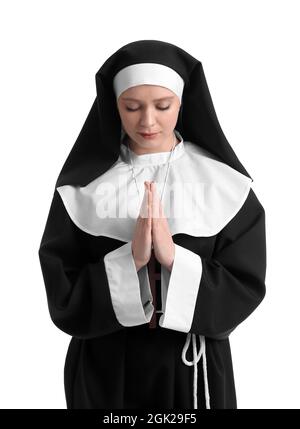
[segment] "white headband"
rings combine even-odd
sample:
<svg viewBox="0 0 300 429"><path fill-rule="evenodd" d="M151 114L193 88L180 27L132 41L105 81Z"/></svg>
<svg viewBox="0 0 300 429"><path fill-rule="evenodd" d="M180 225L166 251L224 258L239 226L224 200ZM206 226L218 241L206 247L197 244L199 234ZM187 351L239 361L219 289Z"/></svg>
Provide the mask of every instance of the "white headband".
<svg viewBox="0 0 300 429"><path fill-rule="evenodd" d="M164 65L155 63L141 63L128 66L120 70L115 76L113 80L113 87L116 95L116 99L127 89L134 86L146 84L163 86L174 92L179 98L181 103L182 94L184 85L184 81L180 75L173 69Z"/></svg>

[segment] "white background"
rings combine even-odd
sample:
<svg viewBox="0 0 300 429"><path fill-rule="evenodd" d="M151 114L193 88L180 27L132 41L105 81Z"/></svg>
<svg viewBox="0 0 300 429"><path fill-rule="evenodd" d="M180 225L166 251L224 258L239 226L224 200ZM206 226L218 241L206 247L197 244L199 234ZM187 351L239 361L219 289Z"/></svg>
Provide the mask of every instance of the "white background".
<svg viewBox="0 0 300 429"><path fill-rule="evenodd" d="M201 61L221 127L237 155L253 179L253 188L266 211L267 241L267 294L260 306L230 335L238 404L238 408L299 408L300 360L299 201L299 117L300 75L299 44L299 1L253 0L165 1L96 1L88 0L14 1L1 1L0 18L1 61L0 97L1 109L1 270L0 324L1 334L0 375L0 408L66 408L63 383L63 366L70 337L55 326L49 316L44 285L38 258L38 248L49 209L56 178L77 137L96 95L95 74L107 58L126 43L142 39L156 39L176 44Z"/></svg>

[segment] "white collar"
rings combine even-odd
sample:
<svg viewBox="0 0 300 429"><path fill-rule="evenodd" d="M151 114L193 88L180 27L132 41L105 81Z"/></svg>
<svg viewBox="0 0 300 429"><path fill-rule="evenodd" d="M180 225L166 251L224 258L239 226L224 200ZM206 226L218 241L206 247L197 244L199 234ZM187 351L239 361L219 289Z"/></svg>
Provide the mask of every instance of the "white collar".
<svg viewBox="0 0 300 429"><path fill-rule="evenodd" d="M180 140L180 142L176 144L174 148L173 153L170 157L170 151L145 154L138 155L128 147L125 143L121 143L120 152L120 156L122 161L126 163L130 164L130 154L134 167L139 166L159 165L167 163L170 158L170 162L172 162L183 156L185 152L184 143L183 139L180 133L175 129L175 134Z"/></svg>
<svg viewBox="0 0 300 429"><path fill-rule="evenodd" d="M191 203L194 208L193 216L176 217L167 215L171 235L182 233L197 237L206 237L216 235L239 211L246 199L250 189L252 180L221 161L216 160L213 155L191 142L182 140L178 145L176 162L171 163L163 201L164 212L167 213L170 200L171 210L177 205L181 207ZM141 202L134 183L130 166L122 159L121 154L115 164L107 171L84 187L64 185L57 188L68 214L77 227L88 234L96 236L105 236L127 242L132 239L136 222L141 206ZM138 169L136 176L141 198L144 193L144 180L155 180L160 196L166 166L150 164ZM196 184L196 194L187 191L183 199L180 185L186 183ZM169 152L162 153L146 154L147 159L159 161L168 159ZM141 155L136 158L143 161L146 155Z"/></svg>

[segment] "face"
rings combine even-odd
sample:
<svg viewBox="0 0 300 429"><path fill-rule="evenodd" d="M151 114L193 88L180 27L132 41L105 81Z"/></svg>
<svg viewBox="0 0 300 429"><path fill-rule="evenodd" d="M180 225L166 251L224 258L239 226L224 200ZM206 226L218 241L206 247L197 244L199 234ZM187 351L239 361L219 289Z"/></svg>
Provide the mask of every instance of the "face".
<svg viewBox="0 0 300 429"><path fill-rule="evenodd" d="M151 153L170 150L174 141L174 129L176 125L180 108L180 101L177 95L167 88L161 86L149 85L139 85L128 89L121 94L117 101L117 105L123 127L129 138L130 148L138 154ZM158 133L150 139L142 136L141 133Z"/></svg>

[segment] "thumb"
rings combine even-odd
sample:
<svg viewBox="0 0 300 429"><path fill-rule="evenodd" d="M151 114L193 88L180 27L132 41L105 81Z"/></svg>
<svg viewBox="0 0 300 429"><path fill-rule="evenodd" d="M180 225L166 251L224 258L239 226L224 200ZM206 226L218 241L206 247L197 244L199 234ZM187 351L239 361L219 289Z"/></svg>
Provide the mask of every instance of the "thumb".
<svg viewBox="0 0 300 429"><path fill-rule="evenodd" d="M145 182L145 188L143 198L140 209L140 216L143 218L147 218L148 216L148 206L149 192Z"/></svg>

